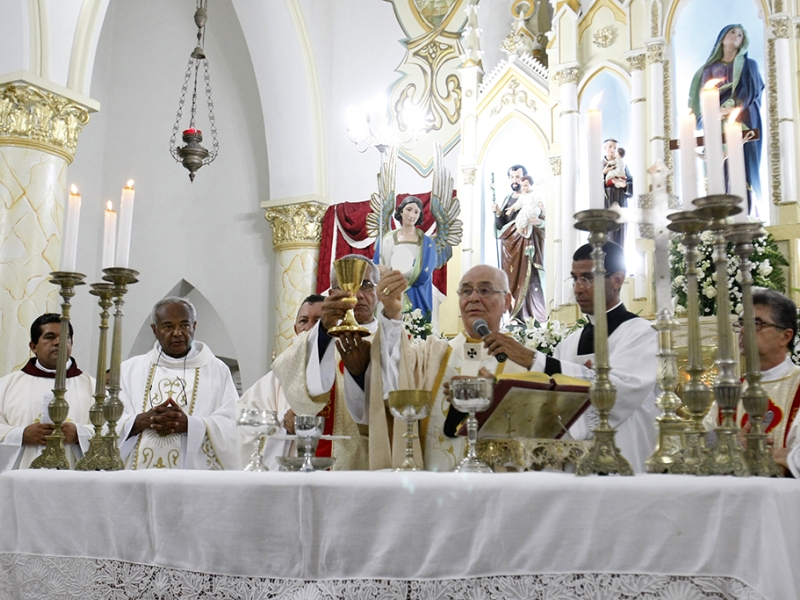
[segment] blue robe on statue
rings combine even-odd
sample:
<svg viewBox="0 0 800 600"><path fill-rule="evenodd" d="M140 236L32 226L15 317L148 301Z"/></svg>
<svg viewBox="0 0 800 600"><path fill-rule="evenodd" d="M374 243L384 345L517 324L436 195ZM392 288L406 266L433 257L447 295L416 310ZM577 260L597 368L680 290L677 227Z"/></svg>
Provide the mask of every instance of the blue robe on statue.
<svg viewBox="0 0 800 600"><path fill-rule="evenodd" d="M383 247L380 240L376 240L373 261L377 264L382 264L390 268L400 270L408 280L409 286L404 295L403 312L419 308L424 318L431 320L433 307L432 280L433 272L436 267L437 256L433 240L417 228L418 243L396 241L399 230L386 234L383 239ZM403 254L405 258L398 258ZM400 263L399 268L396 261Z"/></svg>

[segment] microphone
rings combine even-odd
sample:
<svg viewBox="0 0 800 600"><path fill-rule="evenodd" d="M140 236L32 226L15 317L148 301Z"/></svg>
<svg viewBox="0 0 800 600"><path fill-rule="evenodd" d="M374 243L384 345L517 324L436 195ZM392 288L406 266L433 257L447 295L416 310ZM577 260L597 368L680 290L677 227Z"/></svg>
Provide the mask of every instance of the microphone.
<svg viewBox="0 0 800 600"><path fill-rule="evenodd" d="M484 337L492 333L490 330L486 321L482 319L478 319L473 323L472 328L474 332L482 337ZM505 353L500 352L494 356L498 362L505 362L508 358Z"/></svg>

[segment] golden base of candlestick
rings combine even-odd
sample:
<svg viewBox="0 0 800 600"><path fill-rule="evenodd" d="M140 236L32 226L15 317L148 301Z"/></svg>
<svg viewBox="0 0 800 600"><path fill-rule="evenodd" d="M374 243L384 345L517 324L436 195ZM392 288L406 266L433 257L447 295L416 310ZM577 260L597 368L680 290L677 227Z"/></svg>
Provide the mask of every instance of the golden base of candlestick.
<svg viewBox="0 0 800 600"><path fill-rule="evenodd" d="M69 406L65 398L66 390L66 367L68 359L68 343L59 344L53 393L54 397L48 407L48 413L54 427L53 433L46 437L46 446L43 452L31 463L30 468L70 469L63 442L64 436L61 428L69 413ZM66 340L69 336L70 302L75 293L75 287L83 284L84 274L64 271L51 272L51 283L59 286L59 294L62 298L60 330L60 340Z"/></svg>
<svg viewBox="0 0 800 600"><path fill-rule="evenodd" d="M590 389L590 399L599 416L599 424L593 432L594 436L587 454L576 466L576 475L607 474L633 475L633 470L615 443L616 430L608 423L609 414L616 401L616 388L607 376L610 370L608 355L608 330L606 316L605 285L594 285L595 348L595 369L598 376ZM594 281L605 282L605 274L603 245L607 240L607 232L618 227L618 214L614 211L603 209L592 209L580 212L575 215L577 229L590 232L589 240L593 247L592 255Z"/></svg>

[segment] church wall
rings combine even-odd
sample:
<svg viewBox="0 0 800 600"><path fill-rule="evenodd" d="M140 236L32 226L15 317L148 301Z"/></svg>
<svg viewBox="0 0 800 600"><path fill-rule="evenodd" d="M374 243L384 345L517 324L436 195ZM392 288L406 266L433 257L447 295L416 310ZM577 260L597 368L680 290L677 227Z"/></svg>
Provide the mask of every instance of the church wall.
<svg viewBox="0 0 800 600"><path fill-rule="evenodd" d="M0 39L2 43L0 54L0 74L6 73L23 69L29 70L29 52L27 52L27 40L28 36L27 25L27 14L24 0L0 0L0 7L3 17L0 21Z"/></svg>
<svg viewBox="0 0 800 600"><path fill-rule="evenodd" d="M121 187L128 178L135 179L136 195L130 265L142 273L126 297L123 356L127 358L136 334L149 317L151 306L183 279L191 283L213 306L222 319L226 332L209 331L200 320L196 338L201 341L230 335L245 388L268 370L274 326L271 321L275 290L270 289L274 259L268 225L258 204L268 196L269 172L261 104L248 52L231 1L219 0L212 5L205 45L210 64L210 75L221 151L215 162L200 169L194 183L189 183L188 172L169 155L168 147L183 78L196 33L192 19L194 2L168 3L153 1L110 3L101 34L90 95L103 105L85 129L74 163L68 168L67 181L79 185L83 198L78 268L88 274L87 282L99 279L102 247L102 206L107 199L118 201ZM82 365L95 365L99 320L97 304L83 287L73 301L76 332L75 356ZM199 127L205 131L204 146L211 148L211 135L204 121L206 112L204 93L198 100ZM188 123L187 105L181 129Z"/></svg>

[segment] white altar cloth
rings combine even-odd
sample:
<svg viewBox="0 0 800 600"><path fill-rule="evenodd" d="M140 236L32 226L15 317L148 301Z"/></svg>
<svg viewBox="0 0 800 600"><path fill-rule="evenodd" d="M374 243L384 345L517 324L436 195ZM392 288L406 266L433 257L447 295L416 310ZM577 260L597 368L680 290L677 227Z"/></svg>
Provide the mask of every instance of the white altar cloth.
<svg viewBox="0 0 800 600"><path fill-rule="evenodd" d="M0 598L13 596L32 560L43 570L57 557L77 559L97 570L110 561L207 574L305 582L325 580L388 580L437 582L503 576L579 576L583 574L666 576L696 581L724 579L732 598L800 599L800 481L781 479L647 475L632 477L580 477L557 473L478 474L361 472L277 473L165 471L157 470L110 473L28 470L0 474ZM670 598L644 595L611 597Z"/></svg>

